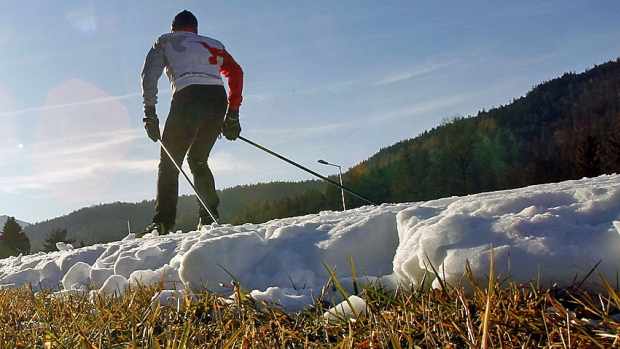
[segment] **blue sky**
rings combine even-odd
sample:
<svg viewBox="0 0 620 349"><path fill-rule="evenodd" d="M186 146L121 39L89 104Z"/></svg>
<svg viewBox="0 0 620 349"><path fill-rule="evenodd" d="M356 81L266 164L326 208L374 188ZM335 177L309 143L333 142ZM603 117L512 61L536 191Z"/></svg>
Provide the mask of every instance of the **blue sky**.
<svg viewBox="0 0 620 349"><path fill-rule="evenodd" d="M147 138L143 128L140 74L144 58L157 36L169 31L173 15L187 8L199 19L199 33L220 39L245 71L244 102L241 109L242 135L324 175L336 174L337 168L316 163L319 158L341 166L345 170L373 155L381 148L415 136L455 116L475 115L478 111L504 105L526 93L532 86L570 71L579 72L620 56L620 4L616 1L390 1L297 1L242 2L220 1L65 1L61 2L35 1L5 5L0 13L0 189L0 213L33 223L57 217L87 206L118 201L135 202L154 198L159 148ZM221 140L216 145L209 162L219 189L258 182L307 180L314 177L241 141ZM170 87L162 75L157 112L163 120L169 107ZM192 190L181 180L181 193L189 194Z"/></svg>

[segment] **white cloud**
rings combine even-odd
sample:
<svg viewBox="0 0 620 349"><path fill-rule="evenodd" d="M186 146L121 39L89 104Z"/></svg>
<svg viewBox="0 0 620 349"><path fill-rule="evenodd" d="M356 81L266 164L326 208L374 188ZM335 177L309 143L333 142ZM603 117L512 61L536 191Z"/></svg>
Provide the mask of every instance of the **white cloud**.
<svg viewBox="0 0 620 349"><path fill-rule="evenodd" d="M390 84L406 80L425 74L447 67L456 63L454 60L450 62L438 63L434 63L427 65L392 73L384 78L377 82L376 85L383 85Z"/></svg>

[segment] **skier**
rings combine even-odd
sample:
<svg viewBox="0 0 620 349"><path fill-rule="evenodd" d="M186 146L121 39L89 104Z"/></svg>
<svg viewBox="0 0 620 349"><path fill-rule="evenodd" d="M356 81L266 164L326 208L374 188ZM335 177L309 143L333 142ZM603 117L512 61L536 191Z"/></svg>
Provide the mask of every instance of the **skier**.
<svg viewBox="0 0 620 349"><path fill-rule="evenodd" d="M184 10L175 16L172 22L171 32L160 36L147 54L141 76L144 108L144 124L148 137L156 142L160 140L180 167L186 154L196 189L217 220L219 199L216 192L214 179L207 162L211 149L221 132L228 140L234 140L240 135L239 110L242 101L243 71L221 42L209 37L198 35L198 21L190 11ZM159 161L155 210L152 224L137 235L142 235L156 229L162 234L172 231L175 225L178 196L178 180L179 172L162 147ZM160 133L159 120L156 111L158 81L164 69L170 82L173 92L170 109L165 124L162 137ZM211 214L199 203L199 226L213 222ZM229 92L227 97L222 75L227 78Z"/></svg>

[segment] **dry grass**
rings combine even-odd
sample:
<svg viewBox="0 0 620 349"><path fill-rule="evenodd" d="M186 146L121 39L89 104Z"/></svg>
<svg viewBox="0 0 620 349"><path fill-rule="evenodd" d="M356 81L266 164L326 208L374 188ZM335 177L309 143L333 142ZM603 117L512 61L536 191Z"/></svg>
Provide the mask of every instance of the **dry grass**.
<svg viewBox="0 0 620 349"><path fill-rule="evenodd" d="M305 312L292 314L252 299L240 287L235 287L237 301L225 305L217 295L204 292L196 300L185 299L185 305L180 309L151 305L151 299L162 289L157 286L133 288L120 298L74 294L55 296L50 291L34 292L28 287L0 289L0 348L281 348L533 348L616 348L620 346L618 319L615 315L620 307L620 296L613 287L603 280L604 294L591 295L577 290L538 290L533 284L501 286L500 280L492 280L481 286L470 275L471 291L466 293L462 287L447 287L443 290L427 290L387 291L379 285L360 286L359 296L367 302L366 314L354 320L327 324L322 316L326 309L318 299L315 306ZM332 277L333 289L338 296L342 292Z"/></svg>

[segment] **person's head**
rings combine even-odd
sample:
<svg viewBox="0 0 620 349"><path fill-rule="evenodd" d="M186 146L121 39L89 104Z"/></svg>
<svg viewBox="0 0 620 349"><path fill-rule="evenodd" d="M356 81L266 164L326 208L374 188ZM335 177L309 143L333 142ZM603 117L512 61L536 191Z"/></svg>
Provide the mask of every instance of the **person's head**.
<svg viewBox="0 0 620 349"><path fill-rule="evenodd" d="M197 34L198 28L198 22L196 18L190 11L184 10L176 15L173 20L171 26L171 30L173 31L189 30Z"/></svg>

